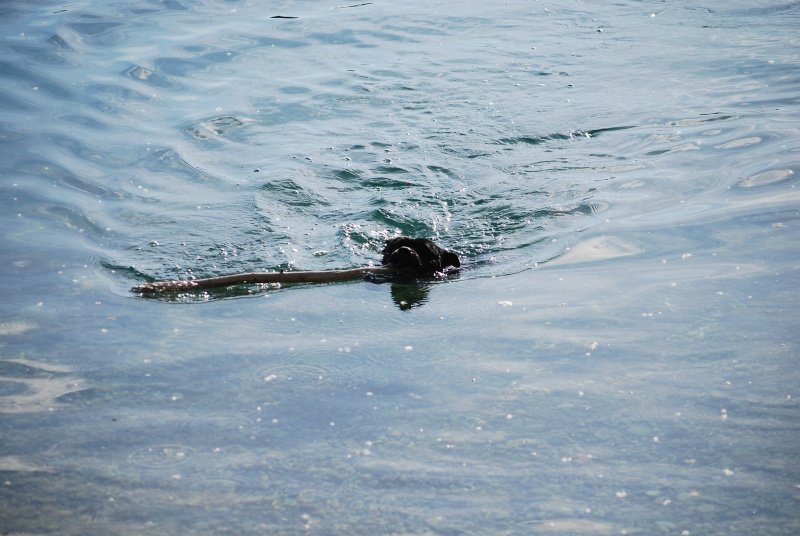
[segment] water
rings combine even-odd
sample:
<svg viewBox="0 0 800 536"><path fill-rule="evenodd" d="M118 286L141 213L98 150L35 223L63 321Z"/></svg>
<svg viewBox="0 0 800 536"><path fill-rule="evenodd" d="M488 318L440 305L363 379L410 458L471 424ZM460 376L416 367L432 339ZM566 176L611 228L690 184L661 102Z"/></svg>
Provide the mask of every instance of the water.
<svg viewBox="0 0 800 536"><path fill-rule="evenodd" d="M506 3L190 2L6 2L0 9L1 289L0 320L0 527L5 534L795 534L800 526L797 340L800 137L798 4L772 2L589 4L515 0ZM384 240L399 233L430 237L460 253L464 267L457 277L415 285L356 283L278 288L256 286L146 300L129 291L139 281L272 269L329 269L376 263Z"/></svg>

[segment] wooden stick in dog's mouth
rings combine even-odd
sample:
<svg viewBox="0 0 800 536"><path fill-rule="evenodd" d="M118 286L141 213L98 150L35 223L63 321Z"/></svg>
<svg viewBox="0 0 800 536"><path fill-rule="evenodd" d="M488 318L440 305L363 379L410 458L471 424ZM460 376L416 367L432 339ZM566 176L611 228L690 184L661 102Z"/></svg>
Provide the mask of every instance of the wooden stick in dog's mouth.
<svg viewBox="0 0 800 536"><path fill-rule="evenodd" d="M253 272L191 280L178 280L144 283L132 288L133 292L142 293L153 293L215 288L244 284L293 283L324 283L345 281L359 279L369 275L386 275L402 272L391 266L370 266L341 270L307 271Z"/></svg>

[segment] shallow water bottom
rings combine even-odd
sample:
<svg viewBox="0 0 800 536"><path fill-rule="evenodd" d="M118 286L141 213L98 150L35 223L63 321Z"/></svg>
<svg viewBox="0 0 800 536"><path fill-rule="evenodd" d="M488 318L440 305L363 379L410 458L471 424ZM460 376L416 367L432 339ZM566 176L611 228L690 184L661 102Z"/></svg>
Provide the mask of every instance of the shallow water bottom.
<svg viewBox="0 0 800 536"><path fill-rule="evenodd" d="M798 530L797 371L793 364L795 300L786 301L786 288L797 288L798 268L791 263L792 238L773 222L791 220L796 214L786 211L756 218L737 216L718 224L592 236L582 241L593 251L622 251L623 255L581 257L578 243L564 262L498 278L468 278L433 285L415 308L398 311L390 284L357 283L264 290L250 297L189 304L153 302L79 283L100 268L65 265L62 276L74 278L78 299L71 310L48 312L46 304L35 305L5 325L0 399L7 452L25 452L0 459L2 519L5 531L68 534L253 534L257 533L384 534L728 534L732 533L793 534ZM752 236L746 256L728 237ZM138 347L116 343L131 340L130 329L140 330ZM46 342L35 335L47 324ZM148 317L151 323L126 320Z"/></svg>

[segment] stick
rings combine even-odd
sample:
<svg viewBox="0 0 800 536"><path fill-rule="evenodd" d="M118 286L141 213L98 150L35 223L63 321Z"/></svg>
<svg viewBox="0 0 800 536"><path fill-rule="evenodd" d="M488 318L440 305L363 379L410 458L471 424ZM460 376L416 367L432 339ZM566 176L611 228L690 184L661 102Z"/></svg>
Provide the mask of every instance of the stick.
<svg viewBox="0 0 800 536"><path fill-rule="evenodd" d="M385 275L399 272L391 266L376 266L337 270L318 271L274 272L252 272L192 280L179 280L144 283L133 288L132 292L145 293L153 293L221 287L243 284L266 283L321 283L352 280L361 278L367 275Z"/></svg>

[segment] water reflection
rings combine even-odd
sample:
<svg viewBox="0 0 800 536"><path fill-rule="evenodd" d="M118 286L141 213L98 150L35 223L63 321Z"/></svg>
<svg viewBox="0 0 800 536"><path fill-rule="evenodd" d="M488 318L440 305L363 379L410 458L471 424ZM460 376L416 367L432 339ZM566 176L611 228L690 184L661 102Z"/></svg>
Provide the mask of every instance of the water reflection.
<svg viewBox="0 0 800 536"><path fill-rule="evenodd" d="M392 300L400 310L406 311L424 304L428 299L431 288L429 285L402 283L391 283L391 294Z"/></svg>

